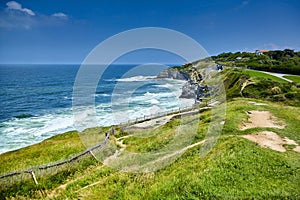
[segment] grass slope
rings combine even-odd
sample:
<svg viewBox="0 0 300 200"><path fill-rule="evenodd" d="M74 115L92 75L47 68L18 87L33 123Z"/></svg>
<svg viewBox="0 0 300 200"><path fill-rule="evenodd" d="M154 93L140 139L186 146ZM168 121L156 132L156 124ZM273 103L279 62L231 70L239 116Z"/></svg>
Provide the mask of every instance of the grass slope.
<svg viewBox="0 0 300 200"><path fill-rule="evenodd" d="M300 83L300 76L292 75L294 76L287 76L289 75L283 77L291 80L294 82L299 83Z"/></svg>
<svg viewBox="0 0 300 200"><path fill-rule="evenodd" d="M247 70L235 69L228 69L223 72L224 85L226 90L227 99L238 97L245 97L250 98L263 99L275 102L281 102L288 105L300 106L300 85L296 83L289 83L283 80L273 76L260 72Z"/></svg>
<svg viewBox="0 0 300 200"><path fill-rule="evenodd" d="M228 102L226 122L222 134L213 150L205 158L199 155L200 145L188 150L172 164L156 172L140 174L120 172L102 165L95 161L87 160L70 170L47 177L38 177L39 185L34 185L31 180L23 182L21 186L17 186L1 191L2 197L35 198L79 199L135 199L209 199L213 198L222 199L239 199L243 198L260 199L267 199L300 198L300 193L298 187L300 183L300 154L290 150L282 153L260 147L256 144L238 136L264 130L271 130L283 137L287 136L300 144L300 129L298 125L300 113L300 108L251 99L236 99ZM168 130L173 130L179 123L174 120L156 130L157 134L153 136L151 140L147 138L132 137L125 140L131 152L152 151L168 143L168 137L172 135ZM274 116L285 121L287 125L283 130L268 128L255 128L243 131L238 129L239 123L247 119L246 110L269 110ZM25 158L29 152L37 154L43 151L42 145L47 146L49 141L56 141L64 135L60 135L43 142L38 145L34 145L9 154L0 155L1 160L5 159L9 160L7 157L17 153ZM209 125L210 111L200 113L202 119L195 131L196 136L193 142L202 141ZM40 156L35 162L40 163L48 160L48 156ZM256 106L248 102L254 101L268 104L265 106ZM67 133L66 138L77 140L78 136ZM61 144L56 146L56 151L65 150L65 146ZM121 136L133 133L131 132L123 132Z"/></svg>
<svg viewBox="0 0 300 200"><path fill-rule="evenodd" d="M26 169L32 166L45 164L47 163L65 159L70 157L81 151L85 150L85 149L81 142L77 132L69 132L62 134L57 135L40 143L27 147L18 150L5 153L0 155L1 157L1 163L5 163L0 165L0 175L7 172L21 170Z"/></svg>
<svg viewBox="0 0 300 200"><path fill-rule="evenodd" d="M249 75L253 77L260 77L269 79L277 82L283 83L287 83L289 82L285 80L278 77L274 76L273 75L258 71L252 70L245 70L244 73Z"/></svg>

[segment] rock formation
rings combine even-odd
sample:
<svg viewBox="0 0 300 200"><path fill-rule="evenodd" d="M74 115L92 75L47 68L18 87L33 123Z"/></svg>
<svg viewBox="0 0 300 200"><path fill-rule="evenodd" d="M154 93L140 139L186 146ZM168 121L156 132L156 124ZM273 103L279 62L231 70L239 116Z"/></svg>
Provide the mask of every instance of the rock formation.
<svg viewBox="0 0 300 200"><path fill-rule="evenodd" d="M187 80L182 89L182 94L181 92L180 98L196 99L199 100L203 97L208 90L208 88L206 85L202 85L203 76L202 75L199 71L191 66L187 68L183 66L182 68L178 67L172 67L167 69L163 71L158 74L157 78L168 78L180 80Z"/></svg>
<svg viewBox="0 0 300 200"><path fill-rule="evenodd" d="M157 78L167 78L181 80L188 80L190 79L190 75L188 73L181 71L176 68L167 68L167 69L161 72L157 75Z"/></svg>

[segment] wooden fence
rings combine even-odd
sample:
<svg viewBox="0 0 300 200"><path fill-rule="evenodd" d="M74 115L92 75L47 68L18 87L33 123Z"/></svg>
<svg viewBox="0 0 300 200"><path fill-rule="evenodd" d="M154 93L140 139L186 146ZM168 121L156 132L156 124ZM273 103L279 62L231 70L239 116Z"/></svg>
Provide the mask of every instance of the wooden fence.
<svg viewBox="0 0 300 200"><path fill-rule="evenodd" d="M110 132L107 132L106 135L105 140L96 145L68 159L56 162L50 163L45 165L30 167L30 168L25 170L12 172L5 174L1 175L0 178L1 179L18 175L30 174L35 184L38 184L35 173L35 171L46 170L53 168L56 168L63 165L73 163L89 154L96 159L97 159L93 153L92 151L94 150L103 148L108 141L110 136Z"/></svg>
<svg viewBox="0 0 300 200"><path fill-rule="evenodd" d="M111 129L111 131L106 133L106 136L104 140L95 146L92 147L68 159L56 162L51 163L44 165L31 167L25 170L12 172L1 175L0 176L1 185L6 182L16 182L16 180L21 180L26 178L30 178L35 182L33 183L38 184L38 181L36 177L36 172L39 172L42 176L48 174L50 173L48 172L57 172L59 166L72 165L72 163L82 160L87 156L92 157L97 160L96 156L94 155L93 150L99 150L105 146L109 140L110 134L114 132L114 129ZM169 115L174 114L178 114L177 117L182 115L180 115L180 113L187 112L199 107L196 105L192 105L194 106L188 107L175 109L170 111L163 112L152 115L145 116L137 118L133 120L128 120L127 122L119 124L118 126L121 127L128 126L146 121L155 119ZM14 177L15 176L19 176L19 178L17 178L11 181L5 181L6 178ZM207 110L207 107L202 108ZM194 113L199 112L198 108L196 112Z"/></svg>

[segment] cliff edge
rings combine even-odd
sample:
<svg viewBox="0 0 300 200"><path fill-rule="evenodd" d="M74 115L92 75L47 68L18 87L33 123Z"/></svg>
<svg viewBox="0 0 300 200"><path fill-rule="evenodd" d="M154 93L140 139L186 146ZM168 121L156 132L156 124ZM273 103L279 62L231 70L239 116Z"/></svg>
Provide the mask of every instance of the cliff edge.
<svg viewBox="0 0 300 200"><path fill-rule="evenodd" d="M167 69L161 72L157 75L157 78L167 78L179 80L185 80L187 81L184 85L182 89L182 94L181 92L180 98L195 99L195 98L199 100L201 99L201 98L207 90L207 86L202 83L203 79L203 74L198 69L194 68L192 64L185 64L187 65L172 67Z"/></svg>
<svg viewBox="0 0 300 200"><path fill-rule="evenodd" d="M157 75L157 78L167 78L181 80L188 80L190 79L190 75L187 73L179 70L177 66L176 68L174 67L170 67L172 68L168 68L161 72Z"/></svg>

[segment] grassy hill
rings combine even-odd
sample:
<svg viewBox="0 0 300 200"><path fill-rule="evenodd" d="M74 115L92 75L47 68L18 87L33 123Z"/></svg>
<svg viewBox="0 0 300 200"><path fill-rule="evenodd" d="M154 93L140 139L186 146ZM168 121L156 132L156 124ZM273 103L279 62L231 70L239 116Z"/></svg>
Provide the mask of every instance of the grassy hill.
<svg viewBox="0 0 300 200"><path fill-rule="evenodd" d="M8 187L1 182L0 193L0 199L6 198L55 199L207 199L300 199L299 187L300 183L300 153L294 151L295 145L284 145L286 152L279 152L259 145L242 137L249 134L255 134L265 131L272 131L282 138L287 137L300 145L300 135L299 118L300 114L299 101L299 85L295 83L289 83L268 77L264 77L253 72L229 69L222 72L225 86L227 93L226 118L222 133L213 149L205 156L200 155L202 144L196 145L188 149L177 159L169 165L156 171L147 173L132 173L119 171L108 167L92 158L87 158L63 170L37 175L39 185L35 185L30 178L12 184ZM117 129L117 134L110 138L111 142L116 142L120 137L128 136L121 140L129 152L154 152L171 143L175 128L191 123L194 128L192 132L194 140L190 144L196 144L204 140L211 121L211 110L207 110L197 114L184 117L182 122L176 117L164 125L143 129L142 133L146 135L151 133L151 137L135 137L131 135L141 134L141 129ZM69 132L51 138L40 143L15 151L0 155L1 162L0 169L1 174L13 170L17 170L66 158L84 150L77 132ZM243 130L241 126L249 121L249 114L253 111L268 111L272 116L285 125L283 129L268 127L256 127ZM101 132L101 128L86 130L90 134ZM103 133L109 128L102 129Z"/></svg>
<svg viewBox="0 0 300 200"><path fill-rule="evenodd" d="M229 70L225 70L223 76L224 82L226 89L226 94L228 99L236 97L243 97L261 99L277 102L282 102L287 105L300 106L300 86L298 82L289 83L284 80L274 76L260 72L252 70L231 69ZM294 76L295 78L300 77L298 76Z"/></svg>
<svg viewBox="0 0 300 200"><path fill-rule="evenodd" d="M282 50L284 51L279 50L269 51L264 53L260 55L256 55L255 53L245 52L237 52L233 53L229 52L220 54L216 56L212 56L212 59L216 62L227 66L240 67L244 67L257 70L277 72L283 73L296 74L300 75L300 52L295 52L289 49Z"/></svg>

